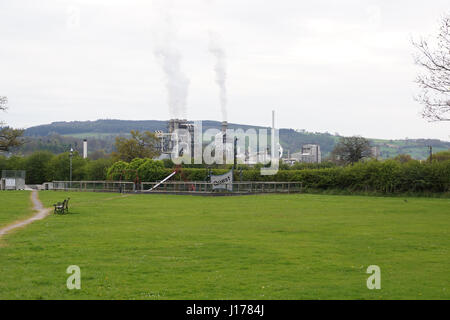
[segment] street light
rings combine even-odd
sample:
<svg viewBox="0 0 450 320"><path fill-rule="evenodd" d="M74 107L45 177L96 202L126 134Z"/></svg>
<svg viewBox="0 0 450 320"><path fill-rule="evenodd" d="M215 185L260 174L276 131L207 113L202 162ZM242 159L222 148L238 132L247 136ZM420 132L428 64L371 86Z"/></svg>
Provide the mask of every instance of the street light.
<svg viewBox="0 0 450 320"><path fill-rule="evenodd" d="M70 149L70 154L69 152L70 158L70 181L69 188L71 188L72 180L72 165L73 151L74 151L72 147Z"/></svg>
<svg viewBox="0 0 450 320"><path fill-rule="evenodd" d="M236 137L234 137L234 143L233 150L234 154L233 155L233 169L236 169L237 167L237 144L238 138Z"/></svg>

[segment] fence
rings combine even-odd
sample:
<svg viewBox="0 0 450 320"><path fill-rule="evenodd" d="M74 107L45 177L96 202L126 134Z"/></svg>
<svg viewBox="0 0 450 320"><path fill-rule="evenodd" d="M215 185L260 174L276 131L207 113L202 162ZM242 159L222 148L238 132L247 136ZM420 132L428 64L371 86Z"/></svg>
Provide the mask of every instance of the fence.
<svg viewBox="0 0 450 320"><path fill-rule="evenodd" d="M162 183L156 182L143 182L136 184L132 182L110 181L54 181L52 190L79 191L120 192L164 193L244 193L293 193L302 191L302 182L233 182L233 191L219 190L214 190L213 186L210 182L196 181L185 182L181 181L171 181ZM158 184L160 185L154 190L150 190Z"/></svg>
<svg viewBox="0 0 450 320"><path fill-rule="evenodd" d="M0 180L0 190L21 190L25 189L25 179L26 171L22 170L2 170L2 174Z"/></svg>
<svg viewBox="0 0 450 320"><path fill-rule="evenodd" d="M214 190L213 186L210 182L198 181L182 182L184 181L152 182L143 182L136 184L132 182L110 181L53 181L53 190L78 191L120 192L160 193L208 193L212 194L223 193L231 194L235 193L239 194L250 193L297 193L302 191L302 182L232 182L233 187L231 191L218 189ZM157 185L156 190L150 190Z"/></svg>
<svg viewBox="0 0 450 320"><path fill-rule="evenodd" d="M144 192L166 193L189 192L193 193L197 192L204 193L276 193L281 193L302 192L302 182L250 182L232 182L232 191L218 189L214 190L213 186L210 182L194 181L187 182L177 181L163 182L154 190L149 190L159 183L157 182L141 182L141 191Z"/></svg>
<svg viewBox="0 0 450 320"><path fill-rule="evenodd" d="M131 192L136 191L136 184L132 182L114 181L53 181L51 189L55 190L74 191L88 191L111 192Z"/></svg>

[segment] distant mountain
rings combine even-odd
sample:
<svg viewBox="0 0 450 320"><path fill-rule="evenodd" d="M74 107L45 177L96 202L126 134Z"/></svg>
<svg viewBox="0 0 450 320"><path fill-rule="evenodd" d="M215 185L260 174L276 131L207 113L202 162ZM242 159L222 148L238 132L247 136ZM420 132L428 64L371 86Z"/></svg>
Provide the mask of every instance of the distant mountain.
<svg viewBox="0 0 450 320"><path fill-rule="evenodd" d="M54 122L50 124L36 126L26 129L25 136L29 137L30 144L17 151L24 153L29 153L35 150L48 150L55 153L62 152L67 149L68 145L79 147L83 138L87 138L91 141L90 145L90 152L101 150L108 152L113 151L114 138L119 135L127 135L132 130L146 131L167 130L167 121L153 120L118 120L102 119L93 121ZM389 140L371 139L372 144L380 147L382 158L394 157L399 154L408 154L417 159L425 159L428 155L428 146L432 146L434 152L450 149L450 142L430 139ZM304 144L319 144L324 158L331 152L339 136L328 133L315 133L291 129L280 129L280 142L286 154L288 150L292 153L299 151ZM221 125L220 121L202 120L203 129L216 128L220 129ZM243 128L241 129L262 128L257 126L229 123L229 129Z"/></svg>
<svg viewBox="0 0 450 320"><path fill-rule="evenodd" d="M45 136L56 133L62 135L68 135L88 133L98 133L105 134L103 133L116 134L128 133L132 130L136 130L143 131L148 130L152 131L159 130L165 130L167 127L167 121L149 120L137 121L125 120L117 120L101 119L94 121L83 121L61 122L54 122L50 124L34 126L25 130L25 136Z"/></svg>
<svg viewBox="0 0 450 320"><path fill-rule="evenodd" d="M97 134L103 135L106 134L115 134L113 135L127 134L132 130L146 131L167 130L168 121L156 120L122 120L101 119L94 121L82 121L60 122L54 122L50 124L34 126L25 130L25 136L46 136L51 134L72 135L89 134L89 136ZM202 123L204 130L211 128L221 128L221 121L203 120ZM233 129L238 128L242 128L246 129L251 128L260 128L255 126L239 124L229 123L229 128Z"/></svg>

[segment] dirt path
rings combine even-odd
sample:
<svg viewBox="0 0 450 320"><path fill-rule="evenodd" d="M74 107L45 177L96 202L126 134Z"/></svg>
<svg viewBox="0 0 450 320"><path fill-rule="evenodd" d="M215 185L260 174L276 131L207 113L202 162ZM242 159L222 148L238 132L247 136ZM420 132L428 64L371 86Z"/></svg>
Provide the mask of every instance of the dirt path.
<svg viewBox="0 0 450 320"><path fill-rule="evenodd" d="M17 228L20 228L29 224L33 222L33 221L40 220L46 217L51 212L51 208L44 208L42 203L41 202L38 197L38 191L34 190L33 190L31 194L31 198L33 205L33 210L37 211L36 214L29 218L24 220L18 221L15 222L7 226L0 229L0 237L4 235Z"/></svg>

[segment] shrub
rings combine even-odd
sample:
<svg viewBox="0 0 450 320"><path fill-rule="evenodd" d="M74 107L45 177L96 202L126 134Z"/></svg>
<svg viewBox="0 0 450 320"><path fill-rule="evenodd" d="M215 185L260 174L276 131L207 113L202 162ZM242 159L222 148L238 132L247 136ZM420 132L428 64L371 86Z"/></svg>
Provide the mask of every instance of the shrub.
<svg viewBox="0 0 450 320"><path fill-rule="evenodd" d="M161 161L149 159L145 159L139 166L137 170L139 178L142 181L153 181L162 180L165 176L166 170L165 170L163 162Z"/></svg>
<svg viewBox="0 0 450 320"><path fill-rule="evenodd" d="M125 171L128 167L128 163L123 161L116 161L107 171L107 179L110 180L119 180L123 179L125 180L123 176Z"/></svg>

